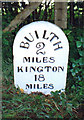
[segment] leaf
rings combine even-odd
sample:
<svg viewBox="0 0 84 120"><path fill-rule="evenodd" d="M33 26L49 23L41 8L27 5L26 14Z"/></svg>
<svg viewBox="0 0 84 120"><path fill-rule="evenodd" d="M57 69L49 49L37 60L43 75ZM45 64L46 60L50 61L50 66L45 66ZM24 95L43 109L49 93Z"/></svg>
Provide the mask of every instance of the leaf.
<svg viewBox="0 0 84 120"><path fill-rule="evenodd" d="M58 118L62 119L64 118L60 115L59 114Z"/></svg>
<svg viewBox="0 0 84 120"><path fill-rule="evenodd" d="M82 46L82 42L80 41L76 41L77 48L80 48Z"/></svg>
<svg viewBox="0 0 84 120"><path fill-rule="evenodd" d="M76 67L76 64L73 63L72 66L75 67Z"/></svg>
<svg viewBox="0 0 84 120"><path fill-rule="evenodd" d="M84 56L84 51L79 51L80 56Z"/></svg>
<svg viewBox="0 0 84 120"><path fill-rule="evenodd" d="M75 76L77 74L74 72L72 72L72 76Z"/></svg>
<svg viewBox="0 0 84 120"><path fill-rule="evenodd" d="M83 60L81 57L79 60L78 60L80 65L84 65Z"/></svg>
<svg viewBox="0 0 84 120"><path fill-rule="evenodd" d="M75 86L73 84L72 89L75 89Z"/></svg>

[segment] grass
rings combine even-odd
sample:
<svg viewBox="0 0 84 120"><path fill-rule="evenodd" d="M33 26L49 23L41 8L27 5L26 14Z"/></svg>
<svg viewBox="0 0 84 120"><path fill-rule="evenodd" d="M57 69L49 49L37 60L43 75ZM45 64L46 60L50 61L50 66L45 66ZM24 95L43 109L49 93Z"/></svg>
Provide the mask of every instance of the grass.
<svg viewBox="0 0 84 120"><path fill-rule="evenodd" d="M40 93L32 93L28 95L28 94L23 93L23 91L18 88L19 89L16 89L13 83L14 80L13 75L13 65L11 64L7 64L7 62L4 68L5 68L3 74L3 82L2 80L3 86L2 103L2 107L3 115L2 113L3 120L6 119L25 119L35 119L39 118L43 120L44 119L49 119L53 118L54 119L58 118L65 119L72 119L76 118L80 120L83 116L83 115L81 116L79 115L77 105L75 108L74 106L72 102L72 101L74 98L73 93L72 95L70 94L63 93L59 94L60 92L61 91L51 92L51 95L47 95ZM70 99L71 97L71 101ZM83 114L83 111L82 112Z"/></svg>

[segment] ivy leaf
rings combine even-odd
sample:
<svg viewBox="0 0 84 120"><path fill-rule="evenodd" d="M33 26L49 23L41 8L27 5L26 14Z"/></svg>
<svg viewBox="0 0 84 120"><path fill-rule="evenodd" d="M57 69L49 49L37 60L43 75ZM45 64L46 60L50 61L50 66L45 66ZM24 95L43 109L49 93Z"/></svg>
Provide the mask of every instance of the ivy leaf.
<svg viewBox="0 0 84 120"><path fill-rule="evenodd" d="M73 63L72 66L75 67L76 67L76 64Z"/></svg>
<svg viewBox="0 0 84 120"><path fill-rule="evenodd" d="M83 60L81 57L79 60L79 64L82 65L84 65Z"/></svg>
<svg viewBox="0 0 84 120"><path fill-rule="evenodd" d="M82 42L80 41L76 41L77 48L80 48L82 46Z"/></svg>
<svg viewBox="0 0 84 120"><path fill-rule="evenodd" d="M80 56L84 56L84 51L79 51Z"/></svg>

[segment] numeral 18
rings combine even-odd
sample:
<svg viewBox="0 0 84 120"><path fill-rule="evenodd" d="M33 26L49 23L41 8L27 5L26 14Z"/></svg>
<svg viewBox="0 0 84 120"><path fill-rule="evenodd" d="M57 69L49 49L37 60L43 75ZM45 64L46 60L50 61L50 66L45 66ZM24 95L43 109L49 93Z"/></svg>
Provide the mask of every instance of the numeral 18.
<svg viewBox="0 0 84 120"><path fill-rule="evenodd" d="M45 80L44 75L42 74L38 75L39 76L35 75L35 81L37 81L37 80L41 82Z"/></svg>

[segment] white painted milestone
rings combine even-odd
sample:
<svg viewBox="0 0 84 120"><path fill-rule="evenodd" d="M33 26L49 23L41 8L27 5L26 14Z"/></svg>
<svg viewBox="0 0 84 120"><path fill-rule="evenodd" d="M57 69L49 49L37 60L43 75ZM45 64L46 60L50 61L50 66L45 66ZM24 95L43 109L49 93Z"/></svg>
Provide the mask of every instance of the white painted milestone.
<svg viewBox="0 0 84 120"><path fill-rule="evenodd" d="M68 59L69 50L69 46L67 38L62 30L57 26L49 22L43 21L37 21L39 22L34 22L27 25L26 25L20 29L16 36L14 42L13 49L14 61L13 59L14 65L14 83L17 89L18 86L19 88L24 90L24 92L29 94L32 92L41 92L45 94L50 94L51 91L62 90L64 90L66 86L67 69Z"/></svg>

